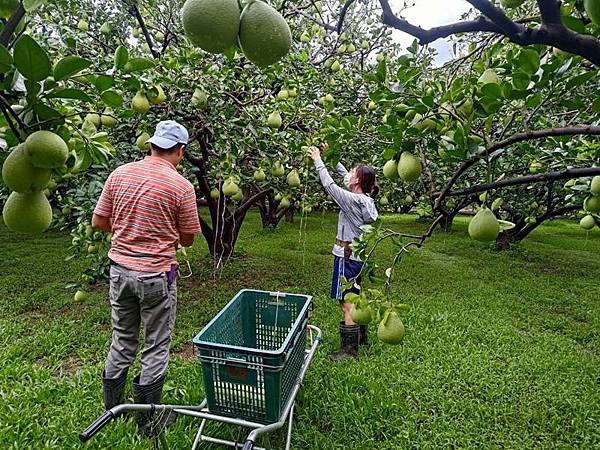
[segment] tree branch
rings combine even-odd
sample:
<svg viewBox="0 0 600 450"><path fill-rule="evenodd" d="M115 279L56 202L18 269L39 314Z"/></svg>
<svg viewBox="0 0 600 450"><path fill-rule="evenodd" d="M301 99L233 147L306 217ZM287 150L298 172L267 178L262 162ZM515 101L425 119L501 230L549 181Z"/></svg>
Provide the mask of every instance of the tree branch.
<svg viewBox="0 0 600 450"><path fill-rule="evenodd" d="M337 33L340 34L342 29L343 23L348 10L355 0L347 0L346 2L341 9L339 18L338 23L336 27Z"/></svg>
<svg viewBox="0 0 600 450"><path fill-rule="evenodd" d="M544 174L531 175L509 179L505 179L497 182L482 184L463 189L447 192L446 197L468 195L495 189L499 189L505 187L543 182L582 177L600 175L600 167L592 167L588 168L569 169L558 172L551 172Z"/></svg>
<svg viewBox="0 0 600 450"><path fill-rule="evenodd" d="M541 14L542 20L544 24L561 24L562 22L560 8L560 3L555 0L537 0L538 6Z"/></svg>
<svg viewBox="0 0 600 450"><path fill-rule="evenodd" d="M153 44L152 39L149 33L144 20L140 12L136 2L130 2L130 10L131 14L135 17L139 24L142 30L142 32L148 45L153 56L153 58L158 59L160 55L154 48Z"/></svg>
<svg viewBox="0 0 600 450"><path fill-rule="evenodd" d="M25 15L25 10L21 1L18 6L6 23L2 29L0 33L0 44L8 48L9 47L10 39L24 15Z"/></svg>
<svg viewBox="0 0 600 450"><path fill-rule="evenodd" d="M521 133L517 133L503 140L494 143L480 152L471 159L462 163L458 170L454 174L439 194L434 205L434 210L437 210L458 179L480 159L490 153L494 151L502 149L519 142L538 139L555 136L580 135L600 135L600 126L586 125L577 125L579 126L533 130Z"/></svg>
<svg viewBox="0 0 600 450"><path fill-rule="evenodd" d="M486 0L468 0L475 8L485 15L474 20L463 21L426 30L396 16L389 5L389 0L379 0L384 14L382 20L384 24L405 32L417 38L422 46L441 38L445 38L455 34L469 32L490 32L506 37L514 43L523 46L538 44L553 46L567 52L581 56L597 66L600 66L600 39L594 36L575 32L564 26L557 11L557 0L538 0L542 15L543 23L537 28L531 28L522 23L511 21L502 10Z"/></svg>

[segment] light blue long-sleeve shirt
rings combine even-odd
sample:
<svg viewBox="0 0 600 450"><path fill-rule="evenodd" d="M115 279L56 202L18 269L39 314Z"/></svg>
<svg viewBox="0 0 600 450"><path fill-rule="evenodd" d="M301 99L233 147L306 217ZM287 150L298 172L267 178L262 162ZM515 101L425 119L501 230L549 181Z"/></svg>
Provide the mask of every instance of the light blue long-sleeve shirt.
<svg viewBox="0 0 600 450"><path fill-rule="evenodd" d="M329 173L322 160L320 158L315 161L315 167L325 191L330 195L340 208L337 231L337 239L344 241L352 242L356 238L360 237L362 233L361 226L371 223L378 218L378 213L376 208L374 199L365 194L359 194L351 192L337 185ZM344 248L338 245L334 245L332 253L337 256L344 257ZM342 163L338 163L336 170L341 177L345 177L348 172ZM353 254L350 259L359 260Z"/></svg>

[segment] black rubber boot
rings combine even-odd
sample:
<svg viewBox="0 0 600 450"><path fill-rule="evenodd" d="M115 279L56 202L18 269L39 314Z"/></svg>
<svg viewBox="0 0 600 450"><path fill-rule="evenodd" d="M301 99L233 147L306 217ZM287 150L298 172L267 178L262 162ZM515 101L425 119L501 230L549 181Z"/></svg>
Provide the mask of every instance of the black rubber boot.
<svg viewBox="0 0 600 450"><path fill-rule="evenodd" d="M368 325L359 325L359 345L368 346Z"/></svg>
<svg viewBox="0 0 600 450"><path fill-rule="evenodd" d="M158 434L161 430L167 427L174 422L176 418L176 414L172 412L160 413L153 413L149 411L147 412L141 412L137 413L136 420L139 434L148 437L153 437ZM139 375L133 379L133 386L134 400L136 404L160 404L162 395L162 391L165 380L165 376L150 384L146 385L139 384ZM161 414L161 418L158 422L154 420L154 415Z"/></svg>
<svg viewBox="0 0 600 450"><path fill-rule="evenodd" d="M356 357L358 353L359 335L359 325L346 325L344 321L342 321L339 326L340 338L340 350L337 352L330 355L331 360L335 362Z"/></svg>
<svg viewBox="0 0 600 450"><path fill-rule="evenodd" d="M120 376L116 378L105 378L105 372L102 373L103 389L103 396L105 409L108 410L124 402L124 396L123 394L128 371L124 370Z"/></svg>

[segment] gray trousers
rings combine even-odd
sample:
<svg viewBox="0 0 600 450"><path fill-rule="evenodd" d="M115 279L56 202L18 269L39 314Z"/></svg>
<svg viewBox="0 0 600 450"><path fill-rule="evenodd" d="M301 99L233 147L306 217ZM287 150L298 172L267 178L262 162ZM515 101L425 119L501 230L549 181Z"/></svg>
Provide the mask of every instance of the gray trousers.
<svg viewBox="0 0 600 450"><path fill-rule="evenodd" d="M169 287L165 273L152 273L132 271L117 265L112 265L110 269L110 287L109 294L113 332L111 346L105 366L105 378L117 378L134 363L138 348L140 325L143 325L144 337L144 345L141 357L142 368L139 383L143 385L151 384L166 374L169 360L169 350L176 312L176 284L175 280Z"/></svg>

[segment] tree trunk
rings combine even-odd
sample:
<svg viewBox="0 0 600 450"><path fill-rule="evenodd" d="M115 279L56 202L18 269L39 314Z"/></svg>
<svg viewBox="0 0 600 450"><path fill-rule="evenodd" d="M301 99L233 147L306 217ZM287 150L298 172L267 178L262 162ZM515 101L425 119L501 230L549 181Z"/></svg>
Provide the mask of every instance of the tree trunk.
<svg viewBox="0 0 600 450"><path fill-rule="evenodd" d="M275 200L273 193L271 192L264 196L257 204L261 217L263 229L275 230L284 216L287 218L288 211L293 209L293 207L286 209L279 208L279 202Z"/></svg>

